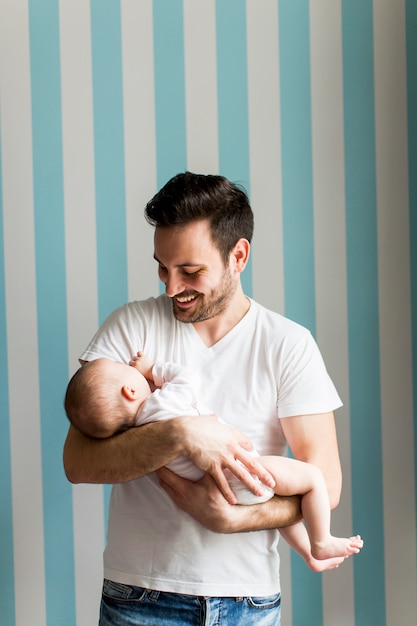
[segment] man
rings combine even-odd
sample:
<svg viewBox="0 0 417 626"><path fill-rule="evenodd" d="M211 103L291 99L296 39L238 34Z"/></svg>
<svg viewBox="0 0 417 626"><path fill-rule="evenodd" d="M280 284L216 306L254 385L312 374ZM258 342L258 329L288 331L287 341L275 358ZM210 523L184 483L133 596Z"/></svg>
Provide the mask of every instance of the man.
<svg viewBox="0 0 417 626"><path fill-rule="evenodd" d="M271 477L249 453L252 443L261 454L282 454L288 442L295 458L318 465L325 478L332 508L338 504L341 487L341 473L333 413L341 402L328 376L314 340L306 329L261 306L244 295L240 277L248 261L253 228L253 216L246 194L223 177L185 173L172 178L146 206L146 219L155 227L154 250L160 278L165 285L165 295L121 307L107 319L82 356L84 362L102 357L127 362L141 349L152 359L178 361L203 374L204 382L199 398L234 429L209 416L181 417L136 428L106 440L89 439L70 426L64 452L65 470L71 482L114 483L110 505L108 541L104 557L105 578L99 624L176 625L221 624L225 626L280 625L280 601L278 529L300 519L299 498L275 498L261 505L239 506L223 472L229 469L255 492L259 489L251 473L271 486ZM186 455L207 474L195 484L183 479L163 467L180 455Z"/></svg>

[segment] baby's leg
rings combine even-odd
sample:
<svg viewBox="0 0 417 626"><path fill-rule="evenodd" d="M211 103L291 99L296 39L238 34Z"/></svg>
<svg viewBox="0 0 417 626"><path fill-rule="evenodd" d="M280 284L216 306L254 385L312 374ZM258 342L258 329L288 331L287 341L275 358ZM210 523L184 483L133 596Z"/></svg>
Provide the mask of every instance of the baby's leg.
<svg viewBox="0 0 417 626"><path fill-rule="evenodd" d="M304 520L311 546L311 555L316 559L321 560L348 556L359 552L363 545L360 537L343 538L333 537L330 532L330 507L327 489L322 472L314 465L283 457L261 457L261 461L273 476L276 482L275 493L286 496L298 494L302 496L301 505Z"/></svg>
<svg viewBox="0 0 417 626"><path fill-rule="evenodd" d="M307 531L302 522L283 528L279 529L281 535L290 546L293 549L303 558L308 566L315 572L321 572L336 568L344 561L346 557L338 557L320 560L316 559L312 556L310 542Z"/></svg>

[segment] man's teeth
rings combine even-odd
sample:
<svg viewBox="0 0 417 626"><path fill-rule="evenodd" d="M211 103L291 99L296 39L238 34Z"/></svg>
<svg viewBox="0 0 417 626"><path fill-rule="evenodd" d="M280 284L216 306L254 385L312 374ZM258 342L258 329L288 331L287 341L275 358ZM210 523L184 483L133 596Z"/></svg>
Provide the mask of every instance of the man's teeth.
<svg viewBox="0 0 417 626"><path fill-rule="evenodd" d="M196 296L188 296L178 297L177 295L176 299L178 302L183 303L189 302L196 298L194 297Z"/></svg>

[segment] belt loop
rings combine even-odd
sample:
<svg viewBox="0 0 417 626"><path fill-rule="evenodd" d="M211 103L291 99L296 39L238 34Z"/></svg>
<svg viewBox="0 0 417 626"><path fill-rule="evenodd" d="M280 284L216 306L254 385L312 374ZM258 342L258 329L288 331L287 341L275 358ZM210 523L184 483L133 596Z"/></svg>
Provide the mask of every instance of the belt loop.
<svg viewBox="0 0 417 626"><path fill-rule="evenodd" d="M148 590L149 598L149 599L153 601L157 601L159 597L160 593L160 591L154 590Z"/></svg>

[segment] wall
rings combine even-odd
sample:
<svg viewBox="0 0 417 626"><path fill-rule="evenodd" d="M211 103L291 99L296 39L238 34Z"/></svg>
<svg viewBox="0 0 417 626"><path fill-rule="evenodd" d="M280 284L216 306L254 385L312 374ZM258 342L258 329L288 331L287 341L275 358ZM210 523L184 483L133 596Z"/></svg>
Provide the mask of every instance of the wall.
<svg viewBox="0 0 417 626"><path fill-rule="evenodd" d="M67 425L61 405L67 379L77 366L77 357L105 315L124 301L159 293L152 253L152 233L142 217L142 207L159 186L178 171L219 172L246 186L257 218L252 260L244 279L247 292L266 305L305 324L315 334L345 405L336 415L344 472L343 500L333 519L336 533L361 532L367 547L335 572L315 576L283 546L284 626L406 626L417 612L416 578L415 435L413 423L413 383L417 389L416 367L411 364L417 353L417 221L417 135L416 46L417 8L416 0L257 0L4 0L0 3L1 123L0 288L0 580L1 619L4 626L87 626L96 623L108 488L68 485L63 474L61 456Z"/></svg>

